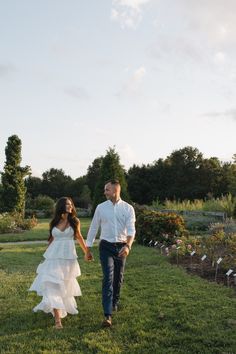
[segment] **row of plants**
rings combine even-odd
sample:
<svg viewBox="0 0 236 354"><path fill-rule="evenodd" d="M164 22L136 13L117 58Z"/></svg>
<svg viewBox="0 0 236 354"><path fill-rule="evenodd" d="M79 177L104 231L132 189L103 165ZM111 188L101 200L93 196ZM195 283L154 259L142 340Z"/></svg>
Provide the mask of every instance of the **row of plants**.
<svg viewBox="0 0 236 354"><path fill-rule="evenodd" d="M201 257L204 255L206 256L212 267L214 267L218 259L222 258L222 262L221 267L224 269L232 268L236 266L236 234L230 234L226 233L223 229L221 229L208 236L198 237L191 237L187 238L185 237L177 238L174 243L169 250L170 256L175 257L177 252L179 257L190 257L194 250L194 255Z"/></svg>
<svg viewBox="0 0 236 354"><path fill-rule="evenodd" d="M222 267L227 268L236 266L236 225L232 220L228 220L224 223L213 223L209 225L207 234L195 236L191 235L186 228L184 218L180 215L172 213L164 213L148 210L142 207L136 207L137 223L137 242L144 245L151 245L157 247L163 248L165 253L175 258L178 252L178 257L189 257L192 252L197 256L201 256L206 254L213 267L220 257L223 258Z"/></svg>
<svg viewBox="0 0 236 354"><path fill-rule="evenodd" d="M233 197L230 193L219 198L214 198L210 196L206 199L196 199L192 201L190 200L185 200L181 201L177 200L165 200L165 202L161 203L157 200L152 203L152 209L157 210L164 210L162 209L181 211L217 211L226 213L228 217L236 216L236 197Z"/></svg>

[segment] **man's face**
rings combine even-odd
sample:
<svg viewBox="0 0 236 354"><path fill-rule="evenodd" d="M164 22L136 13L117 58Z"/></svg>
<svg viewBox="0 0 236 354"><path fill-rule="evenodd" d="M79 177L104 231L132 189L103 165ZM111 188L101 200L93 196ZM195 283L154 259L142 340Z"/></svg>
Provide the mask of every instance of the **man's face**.
<svg viewBox="0 0 236 354"><path fill-rule="evenodd" d="M107 200L112 200L110 199L114 198L115 194L115 188L114 188L115 186L110 183L107 183L104 188L104 195L106 196Z"/></svg>

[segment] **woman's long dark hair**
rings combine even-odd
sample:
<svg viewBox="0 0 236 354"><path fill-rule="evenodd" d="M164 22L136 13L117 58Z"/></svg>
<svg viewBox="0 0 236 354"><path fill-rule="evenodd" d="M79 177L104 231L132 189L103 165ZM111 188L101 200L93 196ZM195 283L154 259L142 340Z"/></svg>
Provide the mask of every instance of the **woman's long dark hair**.
<svg viewBox="0 0 236 354"><path fill-rule="evenodd" d="M62 215L66 213L66 203L68 199L71 202L72 206L72 212L68 214L68 221L70 225L73 229L74 233L74 238L76 238L78 227L79 221L77 217L76 216L76 210L73 202L71 198L69 197L61 197L57 202L55 208L54 216L50 223L49 236L48 242L49 241L51 241L52 237L52 229L57 225L61 219Z"/></svg>

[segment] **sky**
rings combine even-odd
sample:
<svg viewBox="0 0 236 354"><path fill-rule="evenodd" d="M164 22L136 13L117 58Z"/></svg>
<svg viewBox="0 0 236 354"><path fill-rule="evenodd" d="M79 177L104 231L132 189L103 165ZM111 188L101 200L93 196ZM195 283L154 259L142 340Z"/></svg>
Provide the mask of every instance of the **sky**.
<svg viewBox="0 0 236 354"><path fill-rule="evenodd" d="M0 0L0 170L4 169L5 149L9 136L17 134L22 142L22 166L30 165L34 176L41 177L42 173L51 168L62 169L74 179L85 174L96 157L104 156L110 147L114 147L120 158L121 163L127 171L132 165L150 164L161 158L165 158L175 150L188 146L196 147L206 158L216 156L222 161L231 161L236 151L235 143L236 123L236 0L39 0Z"/></svg>

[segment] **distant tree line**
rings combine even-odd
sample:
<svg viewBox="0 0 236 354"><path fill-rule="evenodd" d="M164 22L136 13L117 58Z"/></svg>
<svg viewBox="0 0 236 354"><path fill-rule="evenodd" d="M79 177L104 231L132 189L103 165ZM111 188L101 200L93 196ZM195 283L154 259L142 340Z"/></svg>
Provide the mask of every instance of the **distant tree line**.
<svg viewBox="0 0 236 354"><path fill-rule="evenodd" d="M128 191L131 199L135 202L141 204L149 204L155 200L164 201L165 199L174 200L186 200L203 199L211 197L219 197L231 193L234 197L236 194L236 153L233 157L233 162L222 162L216 157L204 158L202 153L197 149L192 147L186 147L174 151L165 159L159 159L152 164L139 166L135 165L129 169L127 175Z"/></svg>
<svg viewBox="0 0 236 354"><path fill-rule="evenodd" d="M104 182L111 178L119 178L122 186L122 198L140 204L150 204L158 199L161 203L165 200L203 199L213 197L219 197L228 193L236 197L236 153L233 157L233 162L222 162L216 157L204 158L202 153L197 149L189 146L174 151L164 159L159 159L151 164L134 165L126 172L120 161L120 157L114 148L109 148L104 156L96 157L87 170L86 175L73 179L61 169L52 168L44 172L41 178L32 176L29 166L21 167L21 140L15 135L8 139L6 150L6 160L2 174L0 189L1 200L0 205L1 211L24 210L25 201L28 205L40 196L46 196L55 201L62 196L70 196L77 207L86 208L90 207L94 210L97 204L105 200L103 194Z"/></svg>
<svg viewBox="0 0 236 354"><path fill-rule="evenodd" d="M217 157L205 158L196 148L190 147L185 148L174 151L165 159L159 159L153 163L139 166L134 164L127 172L120 163L119 155L115 152L114 148L110 148L107 152L105 156L97 157L87 169L87 174L74 180L70 177L65 175L63 170L51 169L42 174L42 179L30 176L25 181L28 195L32 198L40 194L47 195L54 199L58 198L62 195L70 195L73 199L77 206L86 207L90 204L94 207L104 199L103 194L104 181L114 176L121 179L123 194L123 198L139 204L150 204L154 201L158 200L162 202L167 199L172 200L181 200L188 199L190 200L217 197L230 193L236 197L236 154L234 157L234 162L226 162L222 163Z"/></svg>

